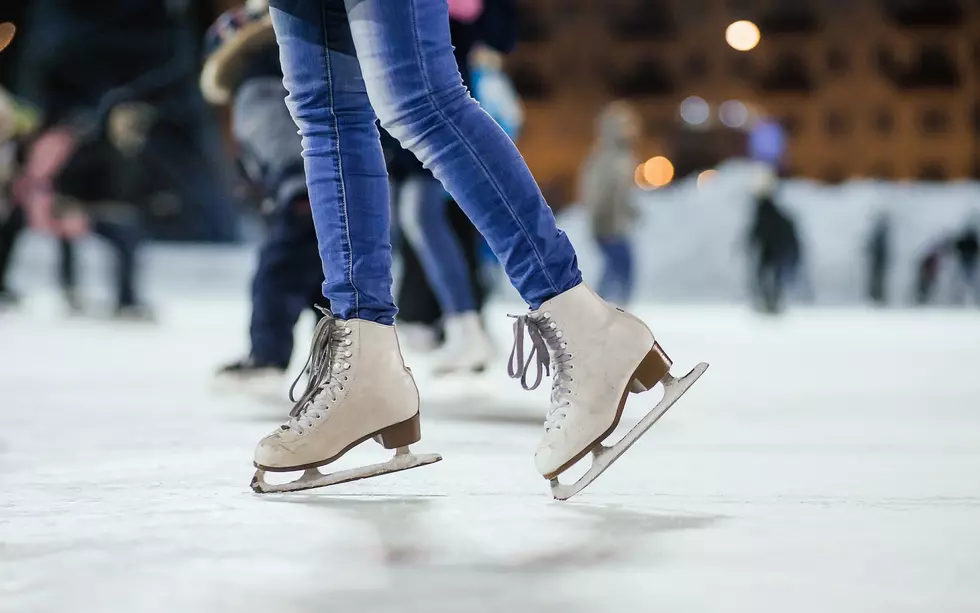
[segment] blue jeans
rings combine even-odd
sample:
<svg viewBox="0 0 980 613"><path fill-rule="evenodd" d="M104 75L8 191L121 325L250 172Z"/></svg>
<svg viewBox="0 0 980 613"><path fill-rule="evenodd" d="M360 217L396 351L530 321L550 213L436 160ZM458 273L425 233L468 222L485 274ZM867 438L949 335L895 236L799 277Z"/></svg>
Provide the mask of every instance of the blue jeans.
<svg viewBox="0 0 980 613"><path fill-rule="evenodd" d="M337 316L392 324L396 311L392 295L389 195L387 177L375 118L424 164L447 189L485 237L523 298L533 308L582 282L576 255L565 234L557 228L553 215L514 144L471 97L463 85L450 42L447 0L273 0L270 4L288 96L287 104L302 136L307 179L325 278L323 290Z"/></svg>
<svg viewBox="0 0 980 613"><path fill-rule="evenodd" d="M476 310L476 302L463 248L447 214L447 196L441 184L428 173L417 173L393 184L396 208L398 212L403 238L408 240L418 257L444 316Z"/></svg>
<svg viewBox="0 0 980 613"><path fill-rule="evenodd" d="M633 258L630 243L625 237L603 237L598 239L598 244L603 254L605 262L603 274L597 291L605 300L621 306L627 304L631 297L633 288Z"/></svg>

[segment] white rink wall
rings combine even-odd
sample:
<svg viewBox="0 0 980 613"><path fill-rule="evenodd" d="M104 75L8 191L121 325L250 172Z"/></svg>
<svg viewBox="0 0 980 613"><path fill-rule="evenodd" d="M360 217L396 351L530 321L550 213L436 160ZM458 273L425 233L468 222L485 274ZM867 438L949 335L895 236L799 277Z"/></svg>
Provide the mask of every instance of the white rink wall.
<svg viewBox="0 0 980 613"><path fill-rule="evenodd" d="M782 182L776 201L795 218L817 304L835 305L854 304L864 301L868 265L865 247L879 212L887 212L891 219L892 266L888 285L890 302L908 305L918 260L937 242L963 229L971 219L980 219L980 183L968 182L934 184L857 181L835 186L797 179ZM753 210L752 193L760 171L749 162L732 161L719 168L719 173L700 190L692 177L665 190L640 194L641 219L634 234L637 263L637 298L668 302L708 301L713 302L745 301L747 293L747 262L744 239ZM583 209L573 207L558 218L579 252L581 266L588 281L596 282L601 272L602 261L589 233ZM944 263L936 293L941 303L949 294L953 272L949 262Z"/></svg>

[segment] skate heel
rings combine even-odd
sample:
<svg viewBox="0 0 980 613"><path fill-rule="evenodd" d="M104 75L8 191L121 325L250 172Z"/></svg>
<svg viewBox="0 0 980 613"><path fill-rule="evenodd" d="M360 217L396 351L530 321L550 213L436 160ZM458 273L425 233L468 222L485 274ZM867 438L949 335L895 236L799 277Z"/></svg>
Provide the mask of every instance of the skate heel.
<svg viewBox="0 0 980 613"><path fill-rule="evenodd" d="M379 433L377 437L386 449L394 449L411 445L418 442L421 438L420 416L417 412L412 418L386 428Z"/></svg>
<svg viewBox="0 0 980 613"><path fill-rule="evenodd" d="M630 387L630 391L634 393L640 393L651 389L669 373L672 362L659 344L655 342L653 347L634 372Z"/></svg>

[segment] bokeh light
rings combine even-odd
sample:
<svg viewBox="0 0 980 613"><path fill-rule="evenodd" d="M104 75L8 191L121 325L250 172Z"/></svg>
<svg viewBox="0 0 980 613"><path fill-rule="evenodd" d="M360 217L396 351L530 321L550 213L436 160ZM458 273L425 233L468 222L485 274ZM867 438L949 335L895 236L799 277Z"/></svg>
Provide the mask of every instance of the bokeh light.
<svg viewBox="0 0 980 613"><path fill-rule="evenodd" d="M727 127L735 129L744 127L748 122L750 114L748 109L745 104L737 100L730 100L723 103L719 108L719 120Z"/></svg>
<svg viewBox="0 0 980 613"><path fill-rule="evenodd" d="M646 182L655 188L664 187L672 181L674 176L674 167L670 160L663 156L657 156L648 160L643 166L643 176Z"/></svg>
<svg viewBox="0 0 980 613"><path fill-rule="evenodd" d="M703 189L709 184L717 177L718 171L713 169L708 169L703 171L698 175L697 180L697 185L698 189Z"/></svg>
<svg viewBox="0 0 980 613"><path fill-rule="evenodd" d="M682 101L680 108L680 115L685 122L691 125L700 125L706 122L710 116L710 108L707 102L703 99L697 96L691 96Z"/></svg>
<svg viewBox="0 0 980 613"><path fill-rule="evenodd" d="M725 37L728 44L733 48L739 51L749 51L757 46L761 38L761 34L759 28L752 21L742 20L730 24L726 30Z"/></svg>
<svg viewBox="0 0 980 613"><path fill-rule="evenodd" d="M647 191L655 189L655 187L648 182L645 177L645 164L639 164L635 170L634 179L637 186L641 189Z"/></svg>

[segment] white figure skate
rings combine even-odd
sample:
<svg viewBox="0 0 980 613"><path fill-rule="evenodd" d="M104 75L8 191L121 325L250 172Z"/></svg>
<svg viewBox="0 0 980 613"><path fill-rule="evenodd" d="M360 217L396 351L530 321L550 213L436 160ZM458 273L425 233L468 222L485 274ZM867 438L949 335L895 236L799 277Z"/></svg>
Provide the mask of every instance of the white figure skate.
<svg viewBox="0 0 980 613"><path fill-rule="evenodd" d="M445 343L432 355L434 375L446 375L456 373L474 374L483 372L487 367L493 352L491 342L483 327L477 312L473 311L448 316L445 321Z"/></svg>
<svg viewBox="0 0 980 613"><path fill-rule="evenodd" d="M529 390L538 387L545 373L553 376L550 408L545 421L545 434L535 454L535 464L541 474L551 482L552 495L563 501L578 493L598 477L663 415L707 369L707 363L701 363L681 379L669 374L672 363L645 324L637 318L606 303L583 283L543 304L539 310L517 317L514 325L515 341L508 368L509 376L520 379L524 388ZM664 384L665 396L619 443L606 447L602 442L617 428L628 394L651 390L658 383ZM562 485L557 478L591 451L593 455L592 467L577 482ZM525 359L523 344L525 328L533 346ZM536 363L536 379L530 385L526 377L532 361Z"/></svg>
<svg viewBox="0 0 980 613"><path fill-rule="evenodd" d="M260 441L255 453L254 465L257 469L250 486L258 493L298 491L342 483L409 469L440 461L439 454L414 455L408 447L420 440L419 395L411 374L404 365L394 327L356 319L341 321L327 315L318 324L311 347L309 381L305 392L292 409L290 421ZM328 474L321 473L317 468L335 461L356 445L373 438L388 449L396 449L394 457L387 462ZM264 479L266 472L290 472L304 470L300 479L284 484L269 484Z"/></svg>

